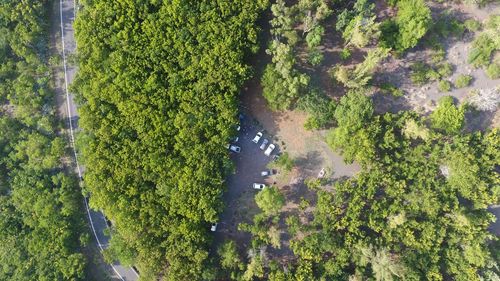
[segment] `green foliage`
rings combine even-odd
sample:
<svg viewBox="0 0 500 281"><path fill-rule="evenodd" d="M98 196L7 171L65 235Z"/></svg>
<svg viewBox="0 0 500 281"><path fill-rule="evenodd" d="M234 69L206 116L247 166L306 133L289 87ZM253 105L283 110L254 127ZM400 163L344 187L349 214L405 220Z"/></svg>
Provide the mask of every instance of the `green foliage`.
<svg viewBox="0 0 500 281"><path fill-rule="evenodd" d="M210 263L208 250L211 240L207 223L217 221L218 214L222 211L225 171L230 162L225 145L232 135L237 121L237 96L244 81L250 77L250 67L243 63L243 58L257 48L257 31L255 23L261 11L267 7L267 1L210 2L188 1L165 2L157 1L137 1L124 4L116 1L85 1L75 24L79 54L79 68L74 87L80 101L80 125L86 135L87 146L83 150L86 165L85 184L90 193L93 207L100 209L114 222L115 231L126 243L142 276L153 279L176 280L211 280L215 270ZM281 65L272 71L281 71L288 65Z"/></svg>
<svg viewBox="0 0 500 281"><path fill-rule="evenodd" d="M389 55L389 49L379 48L369 50L367 55L362 63L356 65L355 69L349 69L343 66L339 66L333 69L333 74L336 80L341 83L345 86L349 88L362 88L366 86L371 79L373 71L377 67L378 63Z"/></svg>
<svg viewBox="0 0 500 281"><path fill-rule="evenodd" d="M462 106L459 107L455 106L452 96L445 96L440 99L437 107L434 111L430 116L432 123L432 127L450 134L457 133L460 131L463 126L464 122L464 116L465 108Z"/></svg>
<svg viewBox="0 0 500 281"><path fill-rule="evenodd" d="M342 97L336 109L334 114L338 127L331 130L327 137L328 144L334 149L341 149L346 162L351 162L355 160L361 162L365 162L372 158L374 154L373 139L377 131L376 127L370 128L363 127L365 123L370 120L373 114L373 106L369 98L360 92L349 92L347 95ZM350 142L352 145L345 145Z"/></svg>
<svg viewBox="0 0 500 281"><path fill-rule="evenodd" d="M299 74L296 70L291 70L292 72L283 77L274 64L270 64L266 66L261 82L263 89L263 94L267 101L270 108L274 110L284 110L289 109L305 90L308 83L309 79L305 74Z"/></svg>
<svg viewBox="0 0 500 281"><path fill-rule="evenodd" d="M236 244L233 240L226 241L218 248L217 253L219 256L220 266L231 279L232 280L239 280L240 277L245 267L245 265L239 255Z"/></svg>
<svg viewBox="0 0 500 281"><path fill-rule="evenodd" d="M453 73L453 67L450 62L446 62L438 66L437 71L437 72L441 78L445 78L451 76Z"/></svg>
<svg viewBox="0 0 500 281"><path fill-rule="evenodd" d="M323 26L316 26L316 27L312 29L308 34L307 32L306 38L307 46L310 48L314 48L319 46L321 42L322 37L325 31Z"/></svg>
<svg viewBox="0 0 500 281"><path fill-rule="evenodd" d="M336 106L335 102L319 91L317 90L313 90L308 94L300 98L297 104L297 109L307 112L309 116L304 125L306 129L311 130L316 129L322 129L326 128L332 124L334 120L333 116Z"/></svg>
<svg viewBox="0 0 500 281"><path fill-rule="evenodd" d="M396 18L393 20L389 20L383 23L381 27L382 33L382 46L393 48L399 52L402 52L407 49L415 47L420 39L425 35L430 26L431 20L431 14L429 9L423 0L402 0L397 3L398 12Z"/></svg>
<svg viewBox="0 0 500 281"><path fill-rule="evenodd" d="M469 53L468 60L474 67L485 66L489 64L491 59L492 54L496 51L500 50L500 36L498 36L500 29L500 15L492 14L488 20L485 25L484 31L479 34L475 39L472 44L472 49Z"/></svg>
<svg viewBox="0 0 500 281"><path fill-rule="evenodd" d="M496 62L493 62L487 67L486 72L487 76L491 79L496 79L500 78L500 63Z"/></svg>
<svg viewBox="0 0 500 281"><path fill-rule="evenodd" d="M346 60L350 58L351 56L351 52L348 48L344 48L340 53L340 57L342 60Z"/></svg>
<svg viewBox="0 0 500 281"><path fill-rule="evenodd" d="M461 88L469 86L472 81L473 77L469 75L460 74L456 79L454 83L455 87L457 88Z"/></svg>
<svg viewBox="0 0 500 281"><path fill-rule="evenodd" d="M476 32L480 30L481 28L481 23L478 21L474 19L468 19L464 21L464 25L466 29L472 32Z"/></svg>
<svg viewBox="0 0 500 281"><path fill-rule="evenodd" d="M423 62L419 61L410 66L411 72L410 77L413 83L420 85L426 84L430 81L436 81L440 79L443 79L452 75L453 71L453 67L449 62L441 64L435 69L429 65ZM445 86L447 85L442 85Z"/></svg>
<svg viewBox="0 0 500 281"><path fill-rule="evenodd" d="M457 19L453 15L450 11L446 11L445 13L441 14L437 20L433 22L430 32L434 33L432 34L442 38L457 37L462 36L465 30L464 24Z"/></svg>
<svg viewBox="0 0 500 281"><path fill-rule="evenodd" d="M323 61L324 57L323 53L320 50L316 49L312 49L308 54L308 59L312 66L316 66L320 65Z"/></svg>
<svg viewBox="0 0 500 281"><path fill-rule="evenodd" d="M275 161L275 165L286 171L290 172L293 168L295 164L295 163L294 159L290 156L288 152L283 152L285 153L281 154L279 158Z"/></svg>
<svg viewBox="0 0 500 281"><path fill-rule="evenodd" d="M257 205L262 211L266 216L273 216L279 213L285 202L284 197L276 187L272 186L268 188L266 188L261 191L255 196L255 200Z"/></svg>
<svg viewBox="0 0 500 281"><path fill-rule="evenodd" d="M48 26L51 1L2 1L0 8L1 13L0 20L1 31L0 40L0 101L1 105L0 122L0 221L0 280L86 280L85 272L87 261L82 253L83 243L88 234L81 208L82 199L75 175L66 171L62 165L61 160L65 155L67 144L60 135L61 130L55 117L54 91L51 87L53 78L49 69L49 37Z"/></svg>
<svg viewBox="0 0 500 281"><path fill-rule="evenodd" d="M350 130L356 130L361 128L371 117L373 113L373 106L369 98L360 92L353 91L342 97L335 111L334 115L338 125L338 127L342 127L347 128Z"/></svg>
<svg viewBox="0 0 500 281"><path fill-rule="evenodd" d="M438 88L440 92L449 92L451 89L451 83L447 80L440 80L438 84Z"/></svg>
<svg viewBox="0 0 500 281"><path fill-rule="evenodd" d="M498 203L498 197L500 178L495 170L500 160L500 138L498 130L485 133L461 134L450 136L428 131L416 113L406 112L371 117L364 122L362 129L376 128L376 133L371 137L373 156L365 159L363 169L357 176L334 185L333 191L319 191L313 221L303 229L300 238L293 238L290 244L298 261L297 267L318 279L333 280L406 280L478 280L495 272L489 263L494 263L494 251L487 246L491 235L487 228L494 218L487 210L487 205ZM366 151L358 142L355 135L351 135L350 139L340 144L341 151ZM307 260L307 267L301 264ZM446 98L441 104L447 103Z"/></svg>
<svg viewBox="0 0 500 281"><path fill-rule="evenodd" d="M270 20L273 38L266 52L271 56L272 62L267 65L261 80L263 88L263 94L272 110L286 110L292 108L302 94L306 94L309 81L309 77L297 70L295 58L295 46L301 41L297 36L297 30L301 29L306 40L308 51L307 59L312 66L319 66L325 57L318 47L321 43L324 30L320 23L332 13L325 0L302 0L293 5L289 6L283 0L279 0L270 7L274 17Z"/></svg>
<svg viewBox="0 0 500 281"><path fill-rule="evenodd" d="M393 95L395 97L402 97L404 94L403 90L402 90L398 88L394 85L390 83L385 82L380 85L380 89L382 93L387 94Z"/></svg>
<svg viewBox="0 0 500 281"><path fill-rule="evenodd" d="M481 34L473 41L472 45L472 49L469 54L468 59L469 63L476 67L487 65L490 61L491 55L497 48L494 41L486 34Z"/></svg>

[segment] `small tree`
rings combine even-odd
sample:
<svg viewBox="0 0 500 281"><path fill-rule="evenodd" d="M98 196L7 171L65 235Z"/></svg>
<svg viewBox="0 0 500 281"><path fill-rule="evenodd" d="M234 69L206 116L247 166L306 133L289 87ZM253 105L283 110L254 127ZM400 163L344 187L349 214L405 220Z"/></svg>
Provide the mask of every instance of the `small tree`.
<svg viewBox="0 0 500 281"><path fill-rule="evenodd" d="M447 133L458 133L463 126L464 122L464 115L465 109L463 106L459 107L455 106L452 96L445 96L439 100L438 106L434 112L430 116L432 127L439 130L443 131Z"/></svg>

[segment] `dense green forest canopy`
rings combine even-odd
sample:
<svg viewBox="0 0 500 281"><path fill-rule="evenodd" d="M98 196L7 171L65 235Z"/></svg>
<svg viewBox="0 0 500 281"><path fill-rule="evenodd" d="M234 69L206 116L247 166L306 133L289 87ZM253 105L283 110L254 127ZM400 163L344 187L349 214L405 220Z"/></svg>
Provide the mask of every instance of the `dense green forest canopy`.
<svg viewBox="0 0 500 281"><path fill-rule="evenodd" d="M81 210L81 197L75 176L64 171L60 161L65 152L66 142L56 134L59 124L55 118L54 93L51 87L52 77L48 65L49 49L48 18L51 1L41 0L37 1L1 1L0 6L0 140L0 264L0 280L84 280L85 258L80 252L82 245L88 238Z"/></svg>
<svg viewBox="0 0 500 281"><path fill-rule="evenodd" d="M225 145L234 134L237 123L237 96L242 83L251 75L250 68L244 63L245 55L257 48L257 31L255 23L261 10L267 6L267 1L115 1L82 1L82 9L75 23L78 46L79 71L74 87L80 98L81 126L86 132L80 141L86 166L85 182L93 207L101 209L115 224L110 251L123 261L137 265L143 279L151 279L161 273L169 280L198 280L212 278L214 269L209 265L208 250L211 240L208 234L210 222L215 222L223 206L221 198L223 193L225 176L231 165Z"/></svg>

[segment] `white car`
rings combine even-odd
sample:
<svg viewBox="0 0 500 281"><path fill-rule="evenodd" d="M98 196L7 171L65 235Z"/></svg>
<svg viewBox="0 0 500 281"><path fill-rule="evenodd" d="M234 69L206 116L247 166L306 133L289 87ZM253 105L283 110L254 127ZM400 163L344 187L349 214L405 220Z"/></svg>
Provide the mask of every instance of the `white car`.
<svg viewBox="0 0 500 281"><path fill-rule="evenodd" d="M238 142L239 141L239 137L238 136L234 138L233 137L232 142Z"/></svg>
<svg viewBox="0 0 500 281"><path fill-rule="evenodd" d="M252 142L256 143L257 144L263 135L262 132L258 132L254 138L253 138Z"/></svg>
<svg viewBox="0 0 500 281"><path fill-rule="evenodd" d="M253 183L253 188L259 190L261 190L267 187L266 186L265 184L257 183Z"/></svg>
<svg viewBox="0 0 500 281"><path fill-rule="evenodd" d="M229 144L225 147L228 149L233 152L238 153L242 152L241 151L241 148L238 146L230 144Z"/></svg>
<svg viewBox="0 0 500 281"><path fill-rule="evenodd" d="M218 223L213 223L211 226L211 231L214 232L216 231Z"/></svg>
<svg viewBox="0 0 500 281"><path fill-rule="evenodd" d="M275 145L274 144L270 144L264 153L266 156L270 156L272 152L275 148Z"/></svg>
<svg viewBox="0 0 500 281"><path fill-rule="evenodd" d="M260 146L260 149L263 150L264 150L266 146L266 145L270 142L266 139L265 138Z"/></svg>

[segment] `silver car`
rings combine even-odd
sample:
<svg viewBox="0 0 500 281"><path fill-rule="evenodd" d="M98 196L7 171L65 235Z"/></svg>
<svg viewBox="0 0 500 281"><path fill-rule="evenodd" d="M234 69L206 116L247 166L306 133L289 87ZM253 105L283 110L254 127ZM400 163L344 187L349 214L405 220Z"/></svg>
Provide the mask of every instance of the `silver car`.
<svg viewBox="0 0 500 281"><path fill-rule="evenodd" d="M260 146L260 149L263 150L264 150L266 146L266 145L270 142L266 139L265 138Z"/></svg>

